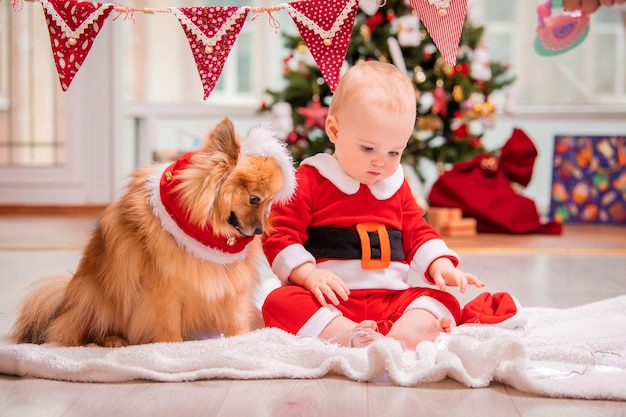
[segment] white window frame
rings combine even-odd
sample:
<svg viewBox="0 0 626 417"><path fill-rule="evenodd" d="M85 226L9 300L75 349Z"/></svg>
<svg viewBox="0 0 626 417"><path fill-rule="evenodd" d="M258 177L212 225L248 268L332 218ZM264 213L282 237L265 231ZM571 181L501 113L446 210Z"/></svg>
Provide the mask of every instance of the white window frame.
<svg viewBox="0 0 626 417"><path fill-rule="evenodd" d="M9 68L10 57L9 44L9 38L11 26L10 21L10 15L11 11L10 2L6 1L0 3L0 111L6 111L10 108L9 91L10 86L9 77L10 73Z"/></svg>
<svg viewBox="0 0 626 417"><path fill-rule="evenodd" d="M105 25L93 46L89 55L67 91L60 94L59 105L62 110L58 115L61 120L56 124L64 127L58 134L65 135L66 162L60 166L46 167L39 166L29 167L0 167L0 204L5 205L63 206L98 205L110 203L113 195L113 185L111 179L112 139L111 87L112 83L111 49L112 31ZM41 8L39 4L27 3L24 7ZM58 83L55 88L61 89ZM36 14L42 10L34 10ZM49 59L53 59L50 52Z"/></svg>

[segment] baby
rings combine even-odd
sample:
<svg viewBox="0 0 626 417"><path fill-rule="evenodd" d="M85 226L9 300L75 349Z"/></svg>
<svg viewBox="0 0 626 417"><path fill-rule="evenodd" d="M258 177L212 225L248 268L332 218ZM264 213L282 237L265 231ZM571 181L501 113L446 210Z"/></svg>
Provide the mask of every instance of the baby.
<svg viewBox="0 0 626 417"><path fill-rule="evenodd" d="M355 65L341 77L329 108L325 129L335 149L333 154L318 154L303 161L297 172L297 189L292 201L272 208L273 233L264 239L264 249L273 271L284 284L269 294L262 309L266 326L279 328L297 335L316 337L345 346L365 346L383 335L402 341L410 350L423 340L435 340L441 332L450 332L452 326L460 322L461 309L456 298L443 290L448 286L459 286L464 293L468 285L485 286L479 279L458 269L459 257L426 222L404 177L400 160L416 123L416 95L410 79L393 65L369 60ZM412 287L409 283L410 268L437 288Z"/></svg>

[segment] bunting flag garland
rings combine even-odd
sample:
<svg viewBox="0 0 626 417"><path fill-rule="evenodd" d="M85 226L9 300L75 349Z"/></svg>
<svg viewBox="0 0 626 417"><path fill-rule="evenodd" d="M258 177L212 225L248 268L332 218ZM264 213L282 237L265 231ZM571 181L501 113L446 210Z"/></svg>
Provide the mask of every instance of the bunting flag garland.
<svg viewBox="0 0 626 417"><path fill-rule="evenodd" d="M87 2L81 2L74 0L39 0L42 4L48 27L56 68L63 91L67 90L84 61L107 17L113 9L115 5Z"/></svg>
<svg viewBox="0 0 626 417"><path fill-rule="evenodd" d="M267 12L270 17L270 23L276 30L278 24L271 13L284 8L292 18L300 34L320 69L331 91L335 91L350 40L360 0L302 0L266 7L217 6L156 9L136 9L116 3L102 3L74 0L25 0L38 2L42 4L48 27L54 60L62 89L66 91L83 63L111 10L132 17L134 12L155 13L172 13L177 17L188 39L203 87L205 101L216 85L226 60L251 10L254 14L252 21L260 14ZM467 9L467 0L410 0L411 7L415 9L438 49L450 65L455 65L459 42ZM19 0L13 0L14 10Z"/></svg>
<svg viewBox="0 0 626 417"><path fill-rule="evenodd" d="M309 0L288 3L286 9L296 25L302 38L307 46L324 77L331 91L335 90L350 39L358 6L358 0L329 1L325 0Z"/></svg>
<svg viewBox="0 0 626 417"><path fill-rule="evenodd" d="M415 9L420 19L424 24L433 41L447 62L453 67L456 63L457 53L461 34L467 10L467 0L410 0L411 7Z"/></svg>
<svg viewBox="0 0 626 417"><path fill-rule="evenodd" d="M222 71L225 62L236 39L242 28L248 13L250 9L233 6L216 6L212 7L170 8L180 22L189 42L204 90L204 99L206 100L215 86Z"/></svg>

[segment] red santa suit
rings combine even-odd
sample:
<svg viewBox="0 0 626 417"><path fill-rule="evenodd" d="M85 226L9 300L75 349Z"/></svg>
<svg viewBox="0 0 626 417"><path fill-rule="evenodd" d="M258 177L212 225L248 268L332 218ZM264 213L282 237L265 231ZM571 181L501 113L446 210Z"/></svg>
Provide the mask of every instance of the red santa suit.
<svg viewBox="0 0 626 417"><path fill-rule="evenodd" d="M389 324L380 329L384 334L393 322L408 309L418 308L426 310L439 318L446 316L459 324L461 312L458 302L451 294L436 289L412 287L408 281L411 268L428 283L434 284L428 273L430 264L438 258L446 257L458 266L459 256L448 247L435 230L427 224L417 204L400 166L392 176L369 186L360 183L348 175L331 155L319 154L303 161L297 172L297 189L290 202L272 207L273 233L264 239L264 250L272 269L284 285L268 295L263 307L264 320L268 327L278 327L292 333L304 336L318 336L330 321L341 314L357 322L367 319ZM293 269L307 262L313 262L317 267L332 271L341 277L351 291L349 298L338 305L322 307L309 291L299 286L290 285L289 277ZM364 237L361 246L372 244L372 249L354 256L353 242ZM355 232L358 224L366 224L370 233ZM383 247L386 240L390 241L385 256ZM365 258L374 258L374 268ZM314 234L317 243L308 240ZM326 245L332 246L330 250L323 250ZM333 257L334 252L341 255Z"/></svg>

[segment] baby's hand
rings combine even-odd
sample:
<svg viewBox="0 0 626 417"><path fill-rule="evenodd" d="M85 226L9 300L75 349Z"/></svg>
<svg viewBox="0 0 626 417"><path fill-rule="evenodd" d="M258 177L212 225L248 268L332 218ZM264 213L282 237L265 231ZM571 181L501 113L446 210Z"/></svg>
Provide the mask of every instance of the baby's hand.
<svg viewBox="0 0 626 417"><path fill-rule="evenodd" d="M332 272L324 269L315 268L310 272L308 274L301 285L312 293L323 307L329 304L326 299L327 297L333 305L337 305L340 303L339 298L346 301L350 292L348 288L341 278Z"/></svg>
<svg viewBox="0 0 626 417"><path fill-rule="evenodd" d="M602 6L609 7L624 4L626 3L626 0L563 0L562 4L565 11L571 11L579 9L583 12L589 14L593 13Z"/></svg>
<svg viewBox="0 0 626 417"><path fill-rule="evenodd" d="M468 284L481 288L485 286L485 284L472 274L466 273L456 268L452 262L447 258L438 258L431 265L428 272L433 279L435 284L440 290L445 290L447 285L454 286L459 286L461 294L465 292Z"/></svg>

